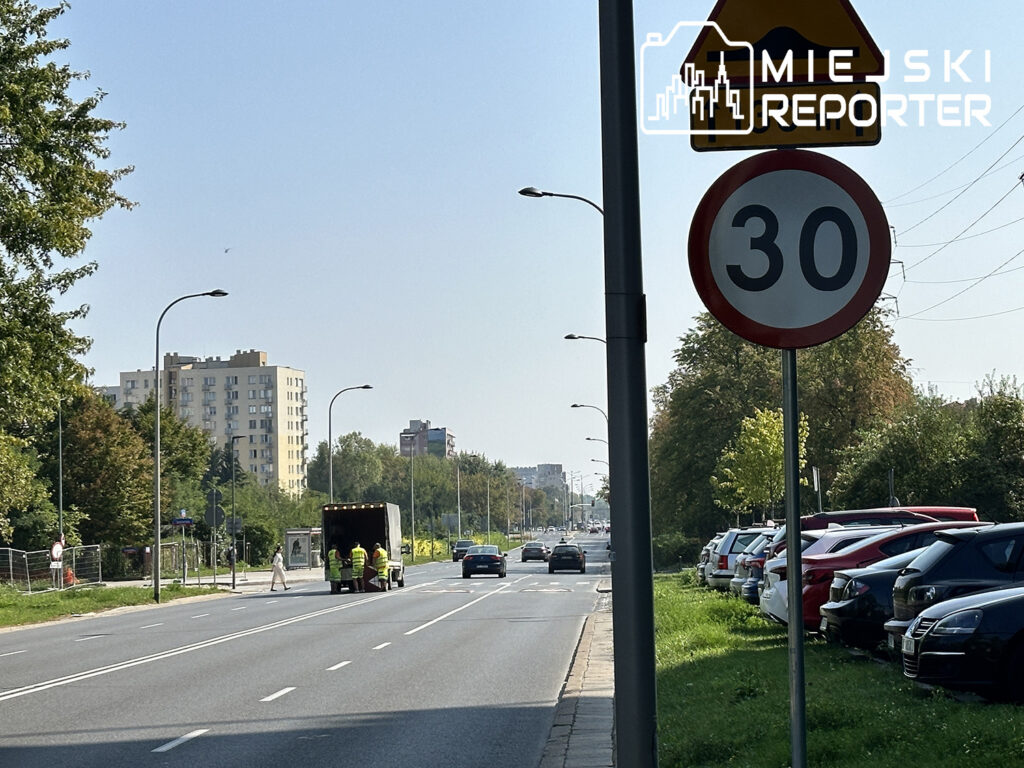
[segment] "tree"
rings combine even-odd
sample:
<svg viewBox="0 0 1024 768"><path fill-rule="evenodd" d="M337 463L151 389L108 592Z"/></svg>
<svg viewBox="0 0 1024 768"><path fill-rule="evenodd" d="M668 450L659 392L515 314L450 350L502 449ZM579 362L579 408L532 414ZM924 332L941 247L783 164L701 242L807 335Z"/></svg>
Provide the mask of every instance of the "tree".
<svg viewBox="0 0 1024 768"><path fill-rule="evenodd" d="M83 515L79 532L83 542L92 543L132 544L146 538L152 526L152 494L153 462L144 442L127 421L115 412L110 404L91 392L71 405L64 434L64 503L73 506Z"/></svg>
<svg viewBox="0 0 1024 768"><path fill-rule="evenodd" d="M85 315L86 307L55 313L54 296L64 294L79 280L97 269L92 263L72 268L55 268L55 258L73 258L81 253L90 235L88 224L115 206L129 208L132 204L114 191L114 184L131 169L104 170L102 161L108 158L107 136L122 125L92 115L104 95L100 92L79 102L67 95L72 82L87 76L53 60L70 45L68 41L47 39L46 26L66 9L64 5L42 11L24 0L0 0L0 189L0 441L4 470L12 481L18 479L19 507L28 489L21 485L26 464L17 469L17 451L28 457L39 428L51 418L60 399L67 396L86 371L75 359L88 349L89 341L70 330L66 324ZM9 508L0 500L0 532L10 530ZM12 443L11 438L28 442Z"/></svg>
<svg viewBox="0 0 1024 768"><path fill-rule="evenodd" d="M37 477L31 454L26 449L25 441L0 433L0 542L25 547L34 539L33 534L38 526L29 524L29 519L39 519L39 514L29 515L26 510L39 509L48 505L48 494L46 488ZM44 527L51 524L56 515L52 514L40 521ZM15 539L16 528L21 535L21 540Z"/></svg>
<svg viewBox="0 0 1024 768"><path fill-rule="evenodd" d="M785 490L784 458L784 422L782 409L768 410L755 409L754 416L743 419L738 436L723 452L718 464L716 475L711 478L717 504L726 509L741 509L750 513L760 512L763 519L776 517L776 504L783 499ZM798 469L804 468L808 425L806 416L801 415L798 427Z"/></svg>
<svg viewBox="0 0 1024 768"><path fill-rule="evenodd" d="M750 344L725 329L707 313L697 316L694 329L681 339L674 370L666 383L654 390L655 412L651 421L650 456L653 531L657 534L678 531L705 537L729 522L729 516L714 503L710 479L725 447L737 436L743 418L753 415L754 408L775 409L781 403L781 369L779 352ZM900 356L883 312L873 309L855 328L835 340L799 353L798 378L799 407L808 419L807 460L819 467L826 488L837 470L843 448L859 443L861 435L891 421L912 401L913 391L906 373L907 362ZM809 510L812 500L802 500Z"/></svg>

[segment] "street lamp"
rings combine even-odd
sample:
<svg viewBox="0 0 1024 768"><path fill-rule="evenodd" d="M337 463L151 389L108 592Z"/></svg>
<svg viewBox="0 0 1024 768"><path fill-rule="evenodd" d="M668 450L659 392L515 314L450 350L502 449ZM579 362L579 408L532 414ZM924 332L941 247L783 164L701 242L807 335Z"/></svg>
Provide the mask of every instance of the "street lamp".
<svg viewBox="0 0 1024 768"><path fill-rule="evenodd" d="M607 424L608 420L608 416L606 412L602 409L598 407L593 405L574 403L569 407L576 408L589 408L597 410L603 415Z"/></svg>
<svg viewBox="0 0 1024 768"><path fill-rule="evenodd" d="M610 466L608 461L598 459L594 458L591 458L590 461L605 464L606 466Z"/></svg>
<svg viewBox="0 0 1024 768"><path fill-rule="evenodd" d="M245 439L243 435L230 436L229 448L231 467L231 495L232 517L232 553L231 557L232 579L232 590L236 589L236 563L238 555L237 548L237 523L235 501L235 466L236 462L235 451L235 441Z"/></svg>
<svg viewBox="0 0 1024 768"><path fill-rule="evenodd" d="M223 297L229 295L226 291L219 289L206 292L191 294L179 297L166 306L157 320L155 338L155 380L154 447L154 550L152 554L152 562L154 586L154 599L158 604L160 600L160 555L161 533L160 488L160 419L161 397L160 362L160 326L165 315L176 304L187 299L206 296L215 297Z"/></svg>
<svg viewBox="0 0 1024 768"><path fill-rule="evenodd" d="M532 186L520 189L518 192L522 196L534 198L549 197L556 197L579 200L590 205L603 215L604 213L603 209L593 201L585 197L569 194L556 193L542 190Z"/></svg>
<svg viewBox="0 0 1024 768"><path fill-rule="evenodd" d="M401 436L410 440L410 495L411 547L411 562L415 564L415 507L414 484L414 463L416 440L416 434L406 434Z"/></svg>
<svg viewBox="0 0 1024 768"><path fill-rule="evenodd" d="M607 344L607 341L604 339L599 337L584 335L580 335L571 333L563 337L568 340L582 340L580 339L592 340Z"/></svg>
<svg viewBox="0 0 1024 768"><path fill-rule="evenodd" d="M333 405L338 396L347 391L358 389L372 389L373 387L367 383L363 385L343 388L334 395L329 404L328 435L329 471L329 503L334 504L333 489L333 456L332 433L332 411Z"/></svg>
<svg viewBox="0 0 1024 768"><path fill-rule="evenodd" d="M590 437L586 437L585 440L590 441L594 441L603 443L608 446L608 441L603 439Z"/></svg>

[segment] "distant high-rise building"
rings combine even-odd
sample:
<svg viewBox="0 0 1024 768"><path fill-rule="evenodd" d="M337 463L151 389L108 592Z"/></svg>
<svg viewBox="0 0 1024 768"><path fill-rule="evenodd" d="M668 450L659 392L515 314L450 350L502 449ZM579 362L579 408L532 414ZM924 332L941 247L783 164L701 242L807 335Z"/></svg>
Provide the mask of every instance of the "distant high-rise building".
<svg viewBox="0 0 1024 768"><path fill-rule="evenodd" d="M305 487L308 449L307 402L304 371L284 366L268 366L266 351L238 351L226 361L219 357L202 359L171 353L164 355L161 371L161 402L189 424L201 428L209 437L212 444L222 447L233 442L239 464L263 485L277 484L285 491L298 492ZM119 393L103 392L121 408L141 404L150 396L154 385L154 371L121 372Z"/></svg>
<svg viewBox="0 0 1024 768"><path fill-rule="evenodd" d="M456 455L455 444L455 436L445 428L432 428L429 420L410 420L409 427L402 431L399 436L400 455L407 457L412 456L433 455L442 458L452 458Z"/></svg>

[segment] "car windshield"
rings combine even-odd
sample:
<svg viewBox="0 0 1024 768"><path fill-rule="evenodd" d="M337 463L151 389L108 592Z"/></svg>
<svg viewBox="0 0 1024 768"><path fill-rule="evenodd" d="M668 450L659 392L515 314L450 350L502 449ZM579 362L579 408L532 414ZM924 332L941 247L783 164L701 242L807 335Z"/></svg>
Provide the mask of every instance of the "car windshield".
<svg viewBox="0 0 1024 768"><path fill-rule="evenodd" d="M541 548L544 546L541 542L533 541L534 542L529 542L524 546L527 548Z"/></svg>
<svg viewBox="0 0 1024 768"><path fill-rule="evenodd" d="M563 553L577 554L578 548L573 545L560 545L555 547L554 552L555 554Z"/></svg>
<svg viewBox="0 0 1024 768"><path fill-rule="evenodd" d="M456 548L465 548L472 547L475 542L471 540L459 540L456 544Z"/></svg>
<svg viewBox="0 0 1024 768"><path fill-rule="evenodd" d="M498 547L494 545L477 545L469 548L467 554L472 555L476 554L493 555L497 555L499 551Z"/></svg>

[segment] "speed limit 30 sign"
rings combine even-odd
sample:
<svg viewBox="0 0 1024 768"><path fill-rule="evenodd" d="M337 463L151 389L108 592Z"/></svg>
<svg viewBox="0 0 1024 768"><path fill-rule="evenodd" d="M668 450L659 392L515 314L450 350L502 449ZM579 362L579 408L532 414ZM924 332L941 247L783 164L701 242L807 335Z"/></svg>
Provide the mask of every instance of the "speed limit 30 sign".
<svg viewBox="0 0 1024 768"><path fill-rule="evenodd" d="M883 208L866 182L847 166L827 156L802 150L777 150L753 156L732 167L711 185L696 209L689 235L689 266L696 289L707 308L720 322L739 336L763 346L790 349L809 347L833 339L853 327L874 305L887 279L891 253L889 230Z"/></svg>

